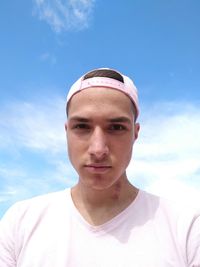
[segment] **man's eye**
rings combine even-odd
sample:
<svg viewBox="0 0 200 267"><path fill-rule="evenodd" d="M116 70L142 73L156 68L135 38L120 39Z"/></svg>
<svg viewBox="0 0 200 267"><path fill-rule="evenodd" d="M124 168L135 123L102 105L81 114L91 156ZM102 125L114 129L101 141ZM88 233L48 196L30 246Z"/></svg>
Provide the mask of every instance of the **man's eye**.
<svg viewBox="0 0 200 267"><path fill-rule="evenodd" d="M90 128L89 125L82 123L78 124L77 124L73 126L73 129L81 129L79 130L89 129Z"/></svg>
<svg viewBox="0 0 200 267"><path fill-rule="evenodd" d="M111 125L109 128L109 130L114 131L121 131L126 130L126 127L124 125L118 124L113 124L115 125Z"/></svg>

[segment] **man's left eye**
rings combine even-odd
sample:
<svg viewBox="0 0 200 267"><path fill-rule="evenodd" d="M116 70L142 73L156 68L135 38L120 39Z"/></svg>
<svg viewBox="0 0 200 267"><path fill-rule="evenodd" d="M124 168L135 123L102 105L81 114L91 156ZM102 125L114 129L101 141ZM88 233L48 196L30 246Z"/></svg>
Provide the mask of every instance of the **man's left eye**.
<svg viewBox="0 0 200 267"><path fill-rule="evenodd" d="M114 131L121 131L126 129L127 128L123 125L119 124L113 124L115 125L111 125L109 128L109 130Z"/></svg>

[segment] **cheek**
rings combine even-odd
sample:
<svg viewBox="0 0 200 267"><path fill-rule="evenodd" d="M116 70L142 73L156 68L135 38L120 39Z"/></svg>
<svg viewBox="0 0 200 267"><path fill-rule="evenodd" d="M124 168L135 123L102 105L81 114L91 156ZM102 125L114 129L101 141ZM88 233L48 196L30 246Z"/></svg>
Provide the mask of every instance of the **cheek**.
<svg viewBox="0 0 200 267"><path fill-rule="evenodd" d="M67 143L68 155L71 161L72 159L73 161L74 154L75 154L77 149L75 145L76 141L75 143L74 141L70 134L68 134L67 137Z"/></svg>
<svg viewBox="0 0 200 267"><path fill-rule="evenodd" d="M127 141L124 145L124 150L125 150L127 155L127 159L130 160L132 156L132 153L134 141L134 137L133 137L128 140Z"/></svg>
<svg viewBox="0 0 200 267"><path fill-rule="evenodd" d="M119 160L122 161L126 161L130 160L132 154L133 140L134 139L128 138L122 142L116 142L114 146L113 144L113 150L114 154L116 154L117 155Z"/></svg>
<svg viewBox="0 0 200 267"><path fill-rule="evenodd" d="M76 171L78 171L78 167L80 163L80 152L78 151L78 147L77 147L72 143L68 141L68 157L72 165Z"/></svg>
<svg viewBox="0 0 200 267"><path fill-rule="evenodd" d="M124 145L124 152L122 152L124 155L126 161L130 161L132 154L132 143L130 143L125 147Z"/></svg>
<svg viewBox="0 0 200 267"><path fill-rule="evenodd" d="M86 142L81 142L79 138L75 138L69 134L67 137L67 141L68 153L70 160L75 161L79 160L79 159L85 151L87 149L86 146Z"/></svg>

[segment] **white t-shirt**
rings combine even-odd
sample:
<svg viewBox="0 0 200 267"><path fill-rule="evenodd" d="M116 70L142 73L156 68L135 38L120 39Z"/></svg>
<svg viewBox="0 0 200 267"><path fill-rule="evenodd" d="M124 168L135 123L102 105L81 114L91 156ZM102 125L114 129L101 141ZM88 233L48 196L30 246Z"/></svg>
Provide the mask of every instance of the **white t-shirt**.
<svg viewBox="0 0 200 267"><path fill-rule="evenodd" d="M138 195L134 201L123 211L118 215L103 225L97 226L92 226L86 222L75 207L71 198L70 190L68 189L63 191L41 196L28 200L20 202L10 208L2 220L0 226L0 267L187 267L200 267L200 215L192 212L186 208L183 209L160 198L147 193L143 191L139 191Z"/></svg>

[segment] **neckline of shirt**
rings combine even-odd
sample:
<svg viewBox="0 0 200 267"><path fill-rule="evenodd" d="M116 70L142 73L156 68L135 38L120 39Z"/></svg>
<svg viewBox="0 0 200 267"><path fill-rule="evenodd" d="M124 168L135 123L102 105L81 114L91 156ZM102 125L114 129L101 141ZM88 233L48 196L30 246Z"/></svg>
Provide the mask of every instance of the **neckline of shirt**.
<svg viewBox="0 0 200 267"><path fill-rule="evenodd" d="M137 211L137 206L141 198L143 190L139 190L137 195L135 199L122 211L111 219L104 223L100 225L93 225L86 221L80 213L76 207L72 199L71 192L71 188L68 188L66 194L67 192L67 196L70 206L70 208L74 217L79 223L90 231L90 232L98 234L102 234L112 230L125 220L126 220L129 215L130 209L131 211L132 212Z"/></svg>

